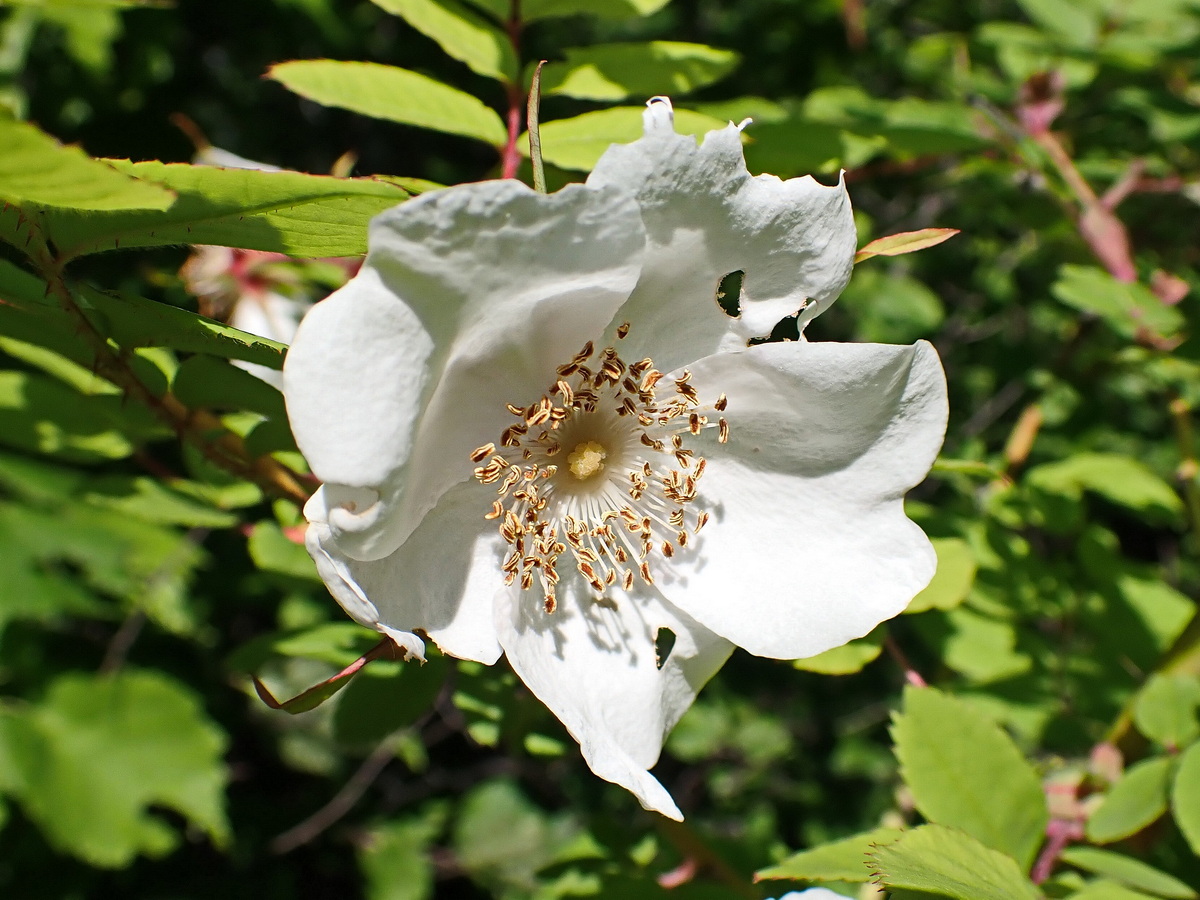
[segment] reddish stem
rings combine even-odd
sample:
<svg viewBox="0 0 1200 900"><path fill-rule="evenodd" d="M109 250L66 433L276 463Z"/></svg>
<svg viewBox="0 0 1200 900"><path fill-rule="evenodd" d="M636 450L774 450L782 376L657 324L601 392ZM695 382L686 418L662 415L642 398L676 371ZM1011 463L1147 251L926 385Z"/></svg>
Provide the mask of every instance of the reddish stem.
<svg viewBox="0 0 1200 900"><path fill-rule="evenodd" d="M501 167L501 177L507 179L516 177L521 159L518 147L518 139L521 129L525 97L518 75L518 81L507 83L507 92L508 108L506 117L507 131L507 140L502 154ZM510 15L505 27L507 35L515 57L519 62L520 56L521 21L519 0L511 0Z"/></svg>

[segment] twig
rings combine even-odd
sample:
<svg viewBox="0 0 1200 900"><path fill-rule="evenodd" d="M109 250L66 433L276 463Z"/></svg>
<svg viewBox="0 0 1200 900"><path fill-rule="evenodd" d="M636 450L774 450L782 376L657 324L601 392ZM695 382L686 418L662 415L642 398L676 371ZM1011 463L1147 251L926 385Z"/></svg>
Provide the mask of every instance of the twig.
<svg viewBox="0 0 1200 900"><path fill-rule="evenodd" d="M138 638L148 618L142 609L138 608L131 611L110 639L103 658L98 670L99 674L109 674L118 670L124 663L129 651Z"/></svg>
<svg viewBox="0 0 1200 900"><path fill-rule="evenodd" d="M312 841L346 815L361 798L382 772L395 755L390 737L378 745L328 803L300 823L275 837L268 846L272 853L282 855Z"/></svg>
<svg viewBox="0 0 1200 900"><path fill-rule="evenodd" d="M692 860L700 870L709 872L714 879L726 886L738 896L754 900L758 900L760 894L749 881L741 875L685 822L679 822L660 816L654 816L655 825L660 834L675 847L686 860Z"/></svg>
<svg viewBox="0 0 1200 900"><path fill-rule="evenodd" d="M913 666L892 635L889 633L884 636L883 646L903 671L906 682L910 685L916 687L927 687L928 683Z"/></svg>
<svg viewBox="0 0 1200 900"><path fill-rule="evenodd" d="M311 494L300 483L296 474L269 456L251 456L239 436L225 428L218 418L207 411L190 409L169 393L157 396L140 380L118 351L78 304L67 282L62 262L51 253L42 234L31 226L30 256L47 282L47 289L72 318L93 351L95 371L151 410L183 439L196 445L209 460L240 478L254 482L271 494L289 499L302 506Z"/></svg>

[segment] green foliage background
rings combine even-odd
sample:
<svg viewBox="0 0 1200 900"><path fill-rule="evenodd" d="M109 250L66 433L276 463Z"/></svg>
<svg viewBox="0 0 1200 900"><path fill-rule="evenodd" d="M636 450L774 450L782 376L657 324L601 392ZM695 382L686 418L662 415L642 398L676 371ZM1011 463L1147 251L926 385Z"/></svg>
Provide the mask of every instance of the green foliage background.
<svg viewBox="0 0 1200 900"><path fill-rule="evenodd" d="M1200 494L1194 432L1200 385L1196 303L1200 189L1200 4L1190 0L739 0L524 0L515 19L507 0L181 0L170 6L127 0L0 1L0 892L13 897L360 897L382 900L463 897L768 897L811 883L854 896L1116 900L1196 897L1200 881L1200 625L1196 612ZM279 698L300 694L372 650L373 636L344 619L293 538L310 480L288 432L278 391L228 361L279 368L284 347L200 315L228 313L191 295L178 271L195 243L277 252L267 277L295 292L320 295L346 276L323 258L361 255L369 216L429 187L530 170L509 145L506 116L522 110L531 64L544 58L541 138L550 188L581 178L608 142L636 138L642 100L659 92L675 98L680 129L696 132L753 116L745 151L752 170L830 178L846 168L862 240L938 226L963 232L931 250L861 262L845 295L807 331L814 340L934 341L947 365L952 416L944 455L909 507L937 544L939 575L905 615L849 646L793 665L736 654L673 733L657 772L689 818L682 827L642 812L630 795L591 776L562 728L507 671L435 657L423 668L377 659L324 704L292 716L259 701L252 674ZM275 173L190 167L197 132L222 149L294 171Z"/></svg>

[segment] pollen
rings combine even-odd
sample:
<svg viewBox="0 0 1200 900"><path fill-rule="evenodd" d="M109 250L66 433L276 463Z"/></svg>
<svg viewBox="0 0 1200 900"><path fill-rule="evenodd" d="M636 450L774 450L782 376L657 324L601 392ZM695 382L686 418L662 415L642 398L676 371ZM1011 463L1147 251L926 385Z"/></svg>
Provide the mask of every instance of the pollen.
<svg viewBox="0 0 1200 900"><path fill-rule="evenodd" d="M586 441L578 444L572 453L568 455L567 460L571 474L582 481L593 477L604 469L604 461L608 454L602 445L595 441Z"/></svg>
<svg viewBox="0 0 1200 900"><path fill-rule="evenodd" d="M496 441L476 448L469 456L476 481L496 488L481 504L481 515L496 523L509 548L500 570L505 584L538 591L546 614L557 610L557 591L563 576L559 564L568 561L591 590L596 601L614 602L605 594L614 589L631 591L636 581L654 584L654 566L696 547L689 539L709 520L700 483L706 464L700 447L691 446L716 431L716 440L724 444L729 434L725 394L704 406L687 370L667 378L648 357L627 363L614 346L599 349L591 341L556 369L552 383L540 398L512 398L526 403L504 404L517 421L503 430ZM628 322L615 329L618 341L629 333Z"/></svg>

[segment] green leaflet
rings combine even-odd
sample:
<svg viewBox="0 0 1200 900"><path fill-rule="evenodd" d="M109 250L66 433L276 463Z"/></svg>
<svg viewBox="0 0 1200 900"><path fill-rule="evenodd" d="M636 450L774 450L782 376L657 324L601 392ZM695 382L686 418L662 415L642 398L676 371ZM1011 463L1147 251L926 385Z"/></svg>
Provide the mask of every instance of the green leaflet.
<svg viewBox="0 0 1200 900"><path fill-rule="evenodd" d="M1120 336L1133 340L1144 328L1165 339L1174 335L1185 325L1185 318L1177 308L1163 304L1150 290L1143 285L1119 281L1098 267L1066 264L1059 269L1059 277L1051 289L1054 296L1063 303L1083 313L1094 315L1101 319Z"/></svg>
<svg viewBox="0 0 1200 900"><path fill-rule="evenodd" d="M464 63L478 74L506 82L515 82L519 75L519 64L508 37L501 29L456 0L371 0L379 7L402 18L419 31L438 43L448 55Z"/></svg>
<svg viewBox="0 0 1200 900"><path fill-rule="evenodd" d="M309 257L358 255L366 251L366 224L372 216L407 199L410 194L398 185L374 179L347 179L284 171L280 172L195 166L189 164L110 160L110 164L120 172L165 186L179 196L171 206L154 210L120 210L87 214L66 210L45 211L41 217L42 227L66 258L109 250L194 243L232 246ZM0 211L0 235L12 231L24 239L24 233L16 226L16 210Z"/></svg>
<svg viewBox="0 0 1200 900"><path fill-rule="evenodd" d="M1200 743L1194 743L1181 755L1171 789L1171 808L1177 825L1195 854L1200 856Z"/></svg>
<svg viewBox="0 0 1200 900"><path fill-rule="evenodd" d="M1089 818L1086 828L1088 839L1096 843L1108 843L1129 837L1152 823L1166 811L1168 803L1168 789L1173 761L1166 757L1152 757L1131 766L1109 791L1103 802Z"/></svg>
<svg viewBox="0 0 1200 900"><path fill-rule="evenodd" d="M969 592L974 582L977 568L974 556L968 543L958 538L936 538L932 540L937 557L937 569L931 583L913 598L905 612L915 613L933 609L949 610L961 604Z"/></svg>
<svg viewBox="0 0 1200 900"><path fill-rule="evenodd" d="M874 848L869 854L880 883L886 887L925 892L958 900L1038 900L1039 894L1032 884L1024 877L1011 857L985 846L969 835L951 828L933 824L921 826L905 833L896 842Z"/></svg>
<svg viewBox="0 0 1200 900"><path fill-rule="evenodd" d="M1040 779L1007 734L974 707L933 688L906 688L902 712L895 717L892 732L904 779L913 794L917 808L928 820L961 829L990 847L1014 858L1023 872L1028 870L1042 841L1048 815Z"/></svg>
<svg viewBox="0 0 1200 900"><path fill-rule="evenodd" d="M172 192L162 187L129 177L103 162L91 159L77 147L64 146L34 126L0 117L0 202L30 208L42 206L92 211L131 210L164 210L175 201ZM0 230L0 235L9 235L12 225L6 222ZM6 217L19 218L19 210L8 210Z"/></svg>
<svg viewBox="0 0 1200 900"><path fill-rule="evenodd" d="M877 845L890 843L904 834L900 829L880 828L862 834L818 846L795 854L778 864L755 872L755 881L770 880L838 881L857 883L870 881L871 870L868 856Z"/></svg>
<svg viewBox="0 0 1200 900"><path fill-rule="evenodd" d="M179 834L166 820L150 811L152 805L173 809L220 846L230 838L223 797L227 775L221 758L227 742L224 734L204 714L197 696L177 682L157 672L126 669L113 677L71 673L57 678L41 702L0 718L0 741L13 768L0 778L55 847L103 868L127 867L139 853L160 857L178 844Z"/></svg>
<svg viewBox="0 0 1200 900"><path fill-rule="evenodd" d="M322 104L346 109L373 117L471 138L499 147L505 143L507 132L499 115L474 97L421 74L400 68L373 63L318 59L282 63L271 67L267 75L299 95Z"/></svg>
<svg viewBox="0 0 1200 900"><path fill-rule="evenodd" d="M1108 877L1130 888L1142 890L1172 900L1194 900L1197 896L1196 892L1181 881L1137 859L1094 847L1076 846L1065 849L1060 858L1065 862L1085 871Z"/></svg>
<svg viewBox="0 0 1200 900"><path fill-rule="evenodd" d="M543 70L543 92L599 101L618 101L630 98L641 99L660 94L681 96L720 80L737 66L740 57L736 53L700 44L666 41L651 41L643 43L619 43L567 49L565 62L548 64Z"/></svg>
<svg viewBox="0 0 1200 900"><path fill-rule="evenodd" d="M1200 680L1195 675L1181 674L1168 675L1153 674L1139 693L1133 711L1135 724L1142 734L1161 745L1173 748L1185 746L1200 736L1200 723L1197 719L1197 712L1200 707Z"/></svg>
<svg viewBox="0 0 1200 900"><path fill-rule="evenodd" d="M606 149L613 143L631 142L641 137L643 132L642 107L617 107L609 109L586 113L572 118L542 122L540 128L543 156L546 162L566 169L586 171L591 169ZM682 134L699 135L725 127L727 123L695 112L675 109L675 129ZM527 153L528 141L524 136L517 142L523 153Z"/></svg>

